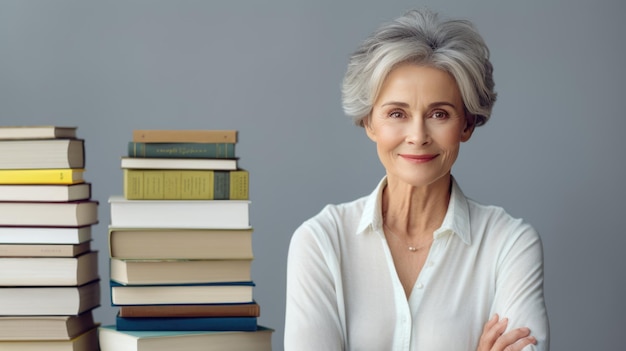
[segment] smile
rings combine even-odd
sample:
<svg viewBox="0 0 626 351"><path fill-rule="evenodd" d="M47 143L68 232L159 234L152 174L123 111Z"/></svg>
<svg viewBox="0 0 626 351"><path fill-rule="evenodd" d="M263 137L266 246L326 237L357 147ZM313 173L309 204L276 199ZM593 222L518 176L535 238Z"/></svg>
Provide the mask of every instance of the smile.
<svg viewBox="0 0 626 351"><path fill-rule="evenodd" d="M430 161L438 157L440 155L436 154L415 155L409 154L399 154L399 156L407 161L414 163L425 163Z"/></svg>

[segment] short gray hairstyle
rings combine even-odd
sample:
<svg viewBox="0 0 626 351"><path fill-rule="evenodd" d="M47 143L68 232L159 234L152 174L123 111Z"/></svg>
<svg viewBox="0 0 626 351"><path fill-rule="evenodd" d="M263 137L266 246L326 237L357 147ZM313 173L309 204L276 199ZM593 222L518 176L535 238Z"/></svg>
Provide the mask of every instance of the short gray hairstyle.
<svg viewBox="0 0 626 351"><path fill-rule="evenodd" d="M402 16L389 23L382 26L363 42L350 58L346 74L343 80L342 93L343 110L357 125L364 126L365 119L369 118L374 103L385 79L391 70L400 64L408 62L434 67L447 72L455 78L461 94L466 112L474 116L474 124L478 126L485 124L489 118L497 95L494 89L493 68L489 58L489 50L484 41L472 23L463 19L447 20L440 20L438 14L425 9L408 11Z"/></svg>

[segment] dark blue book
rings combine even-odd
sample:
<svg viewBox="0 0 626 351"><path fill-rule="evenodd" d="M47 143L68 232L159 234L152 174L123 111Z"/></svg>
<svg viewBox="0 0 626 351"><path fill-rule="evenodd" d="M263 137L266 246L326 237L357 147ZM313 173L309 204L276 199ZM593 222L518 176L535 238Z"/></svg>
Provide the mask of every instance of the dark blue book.
<svg viewBox="0 0 626 351"><path fill-rule="evenodd" d="M116 317L116 326L117 330L130 331L253 331L257 330L257 317L120 317L118 313Z"/></svg>

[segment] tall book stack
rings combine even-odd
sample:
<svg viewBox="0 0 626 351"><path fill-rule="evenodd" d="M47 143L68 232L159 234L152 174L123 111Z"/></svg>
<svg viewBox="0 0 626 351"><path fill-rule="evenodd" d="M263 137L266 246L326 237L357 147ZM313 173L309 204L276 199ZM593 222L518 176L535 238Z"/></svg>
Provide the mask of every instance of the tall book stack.
<svg viewBox="0 0 626 351"><path fill-rule="evenodd" d="M271 329L256 325L261 310L253 297L253 284L251 276L252 250L252 229L249 222L249 172L239 168L235 151L237 132L233 130L135 130L126 155L121 160L124 181L123 194L109 197L111 218L109 232L111 303L119 308L115 325L99 328L101 351L138 350L252 350L271 351Z"/></svg>
<svg viewBox="0 0 626 351"><path fill-rule="evenodd" d="M98 202L91 200L91 184L84 181L83 176L85 164L84 141L76 137L76 127L38 126L0 127L0 350L62 350L87 351L98 350L97 325L94 321L92 310L100 305L100 291L96 251L90 250L91 226L98 222Z"/></svg>

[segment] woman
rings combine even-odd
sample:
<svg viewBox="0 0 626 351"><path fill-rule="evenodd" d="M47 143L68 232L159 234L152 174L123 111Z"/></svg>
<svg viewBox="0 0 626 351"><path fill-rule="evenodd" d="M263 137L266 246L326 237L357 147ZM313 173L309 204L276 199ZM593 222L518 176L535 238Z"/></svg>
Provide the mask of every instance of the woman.
<svg viewBox="0 0 626 351"><path fill-rule="evenodd" d="M435 13L414 10L377 30L352 56L343 83L343 108L376 144L378 156L387 173L370 195L348 203L326 206L319 214L302 224L292 236L288 260L285 350L428 350L549 350L548 320L543 297L543 261L540 237L530 225L509 215L499 207L482 205L465 197L450 173L462 143L470 139L475 127L487 122L496 98L488 49L470 22L459 20L441 21Z"/></svg>

